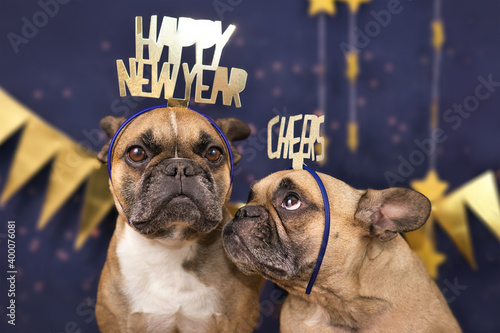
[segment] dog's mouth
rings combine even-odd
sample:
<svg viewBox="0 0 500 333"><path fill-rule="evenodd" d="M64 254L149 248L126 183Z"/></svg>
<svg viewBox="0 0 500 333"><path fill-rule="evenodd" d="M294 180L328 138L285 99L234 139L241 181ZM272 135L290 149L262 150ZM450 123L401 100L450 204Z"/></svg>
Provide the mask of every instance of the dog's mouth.
<svg viewBox="0 0 500 333"><path fill-rule="evenodd" d="M188 175L172 176L165 171L170 165L159 164L151 169L151 172L144 174L130 202L130 209L128 216L133 227L142 234L150 238L162 237L177 238L186 232L199 234L211 232L223 221L223 202L220 198L219 188L215 186L215 180L208 171L195 175L188 172L190 168L194 170L198 167L191 161L184 161L185 165L177 165L178 169L186 168Z"/></svg>
<svg viewBox="0 0 500 333"><path fill-rule="evenodd" d="M226 229L224 231L224 239L223 244L227 254L230 258L238 267L244 274L250 275L254 274L258 274L259 272L255 270L251 264L257 262L257 258L253 255L249 249L243 241L240 236L235 233L227 234Z"/></svg>
<svg viewBox="0 0 500 333"><path fill-rule="evenodd" d="M207 212L200 200L187 194L182 193L170 195L165 198L158 204L153 206L156 208L145 214L137 214L142 218L135 219L131 219L130 222L134 229L149 238L166 238L185 239L196 236L196 234L204 234L210 232L216 228L222 220L222 214L218 214L210 211Z"/></svg>
<svg viewBox="0 0 500 333"><path fill-rule="evenodd" d="M266 260L266 254L272 256L271 252L273 252L271 248L263 249L263 248L256 252L251 250L252 246L248 245L243 237L229 227L230 228L224 228L223 235L223 244L227 254L230 258L245 275L261 274L264 278L275 281L285 279L291 274L285 269L280 267L273 262Z"/></svg>

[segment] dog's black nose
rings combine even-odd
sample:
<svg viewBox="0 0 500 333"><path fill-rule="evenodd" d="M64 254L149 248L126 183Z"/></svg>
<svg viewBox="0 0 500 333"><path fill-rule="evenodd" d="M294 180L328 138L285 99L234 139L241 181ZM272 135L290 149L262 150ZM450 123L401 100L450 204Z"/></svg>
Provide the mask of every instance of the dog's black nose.
<svg viewBox="0 0 500 333"><path fill-rule="evenodd" d="M200 166L196 164L192 161L187 159L177 159L169 162L165 167L164 171L167 176L175 177L179 175L182 176L189 177L194 176L198 174L202 171Z"/></svg>
<svg viewBox="0 0 500 333"><path fill-rule="evenodd" d="M261 217L264 213L265 215L266 211L265 208L261 206L249 205L250 206L245 206L239 209L234 217L239 218L246 218L244 217L252 218L256 218Z"/></svg>

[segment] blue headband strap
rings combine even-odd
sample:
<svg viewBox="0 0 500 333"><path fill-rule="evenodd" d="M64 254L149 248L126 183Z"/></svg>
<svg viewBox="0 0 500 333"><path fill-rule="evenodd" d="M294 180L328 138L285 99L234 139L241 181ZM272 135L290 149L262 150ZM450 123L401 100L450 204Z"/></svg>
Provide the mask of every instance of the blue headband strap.
<svg viewBox="0 0 500 333"><path fill-rule="evenodd" d="M306 289L306 294L310 294L315 281L321 267L321 266L327 246L329 237L330 229L330 209L328 197L325 187L322 181L316 172L304 164L303 169L309 172L313 176L317 183L320 189L322 195L324 207L325 215L325 224L322 242L321 246L316 263L315 267L312 274Z"/></svg>
<svg viewBox="0 0 500 333"><path fill-rule="evenodd" d="M131 121L140 115L154 109L163 108L167 107L167 105L157 105L140 111L133 115L129 118L118 128L110 142L108 153L107 165L109 177L112 185L111 164L111 158L114 144L118 136L124 127L128 125ZM232 186L233 180L233 173L234 165L233 156L230 144L223 132L215 122L210 118L202 113L195 110L189 109L201 115L211 123L215 129L219 134L223 140L225 144L228 151L230 162L230 187Z"/></svg>

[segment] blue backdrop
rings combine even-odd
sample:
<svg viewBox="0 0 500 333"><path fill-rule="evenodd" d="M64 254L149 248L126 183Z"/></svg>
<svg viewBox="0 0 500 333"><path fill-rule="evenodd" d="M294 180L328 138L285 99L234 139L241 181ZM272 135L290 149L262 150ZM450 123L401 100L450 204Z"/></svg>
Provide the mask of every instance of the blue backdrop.
<svg viewBox="0 0 500 333"><path fill-rule="evenodd" d="M51 124L97 152L104 142L98 131L98 122L105 115L129 116L144 108L164 101L119 97L115 60L134 56L134 16L143 16L148 23L151 15L223 20L223 28L234 23L237 29L223 51L222 66L244 68L249 74L246 90L241 94L243 108L190 104L211 117L236 116L251 124L254 135L242 146L243 160L236 176L232 200L244 202L252 181L289 166L287 161L267 160L265 131L267 123L276 114L289 115L314 112L317 104L317 19L307 16L308 3L304 0L273 0L97 1L59 0L23 1L1 0L0 5L0 86ZM428 137L432 49L430 42L433 1L425 0L400 0L402 10L361 50L357 100L360 129L360 146L357 154L351 154L345 146L348 85L344 76L345 61L339 44L347 41L348 10L344 3L336 4L338 14L327 19L327 87L326 132L330 141L327 164L318 169L360 188L386 188L388 184L384 176L385 171L396 172L400 156L406 157L416 148L414 140ZM2 310L1 332L97 332L93 311L98 281L116 216L113 210L78 253L72 248L79 221L83 187L78 191L41 232L36 227L50 170L48 165L0 210L0 302ZM480 76L500 82L500 0L449 0L443 2L442 11L446 34L443 55L440 110L444 112L474 93ZM500 328L500 243L473 215L468 214L478 270L472 271L442 229L437 227L438 249L449 257L439 270L438 285L445 292L453 282L464 287L448 296L451 309L466 332L498 332ZM441 177L450 183L451 190L491 168L500 176L500 88L496 88L456 130L452 122L440 124L448 138L439 146L437 167ZM15 220L17 227L17 319L15 327L7 324L4 312L7 304L6 271L6 233L8 220ZM262 295L261 321L258 332L277 332L281 295L269 283ZM19 136L19 132L0 147L0 185L3 189ZM9 32L22 36L25 22L43 19L38 13L51 2L51 16L25 39L21 44L15 45L8 38ZM372 13L387 8L387 1L376 0L361 7L357 21L360 29L374 19ZM410 180L424 177L428 167L424 162L400 185L407 186ZM216 11L221 2L226 4L226 12Z"/></svg>

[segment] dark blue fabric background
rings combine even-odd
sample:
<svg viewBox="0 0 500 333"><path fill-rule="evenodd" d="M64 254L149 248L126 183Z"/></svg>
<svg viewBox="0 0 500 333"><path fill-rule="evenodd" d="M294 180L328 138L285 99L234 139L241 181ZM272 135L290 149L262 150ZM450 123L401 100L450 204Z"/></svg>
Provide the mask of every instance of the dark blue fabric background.
<svg viewBox="0 0 500 333"><path fill-rule="evenodd" d="M268 121L277 113L288 115L314 112L317 106L317 19L307 16L308 3L304 0L244 0L219 17L212 0L160 1L71 1L59 7L59 12L15 53L7 37L8 32L21 33L24 17L31 21L41 7L36 1L0 1L0 86L47 121L77 141L97 151L105 141L97 135L99 119L108 114L127 116L164 100L119 98L115 60L134 57L134 16L143 16L147 23L151 14L223 20L223 28L232 23L238 27L224 50L220 65L244 68L249 74L246 90L241 94L243 108L190 104L211 117L236 116L253 125L254 135L242 146L243 158L235 182L232 200L244 201L252 181L289 166L287 161L271 161L267 159L265 130ZM428 137L432 51L430 43L433 2L427 0L401 1L402 11L361 51L357 101L360 127L360 148L355 156L346 149L347 90L344 59L339 44L347 40L348 11L345 4L337 4L338 14L327 19L327 76L328 94L325 129L330 142L327 165L318 169L360 188L388 188L384 173L397 170L400 155L406 158L416 147L413 141ZM113 211L78 253L72 249L78 225L83 192L83 185L43 231L37 230L36 223L43 201L50 169L49 165L1 209L0 248L0 294L1 332L97 332L93 313L97 284L116 215ZM492 75L494 81L500 81L500 0L447 0L442 8L446 34L441 75L441 113L473 94L479 77ZM478 270L472 271L444 232L437 226L438 249L449 258L440 268L437 282L442 290L455 281L467 289L448 295L451 308L466 332L498 332L500 328L500 242L469 212L469 220ZM440 123L448 138L439 148L438 171L452 190L488 169L500 171L500 92L498 88L456 131L445 123ZM17 323L15 327L6 324L6 237L6 220L15 220L17 225ZM283 301L269 283L262 296L262 320L257 332L278 332L278 308ZM3 188L19 137L19 132L0 147L0 184ZM373 18L369 11L386 9L387 1L376 0L361 7L357 24L362 29ZM425 162L401 185L408 186L410 180L422 178L428 169Z"/></svg>

